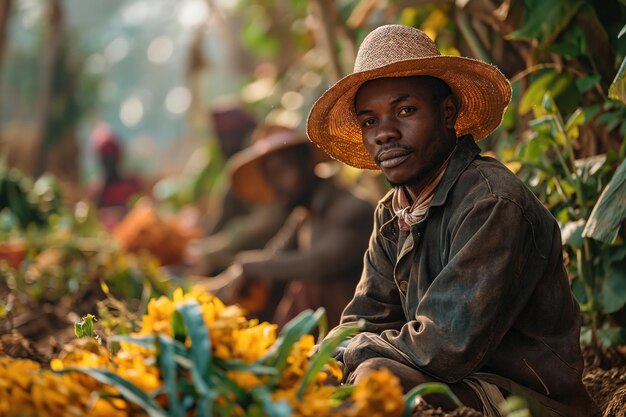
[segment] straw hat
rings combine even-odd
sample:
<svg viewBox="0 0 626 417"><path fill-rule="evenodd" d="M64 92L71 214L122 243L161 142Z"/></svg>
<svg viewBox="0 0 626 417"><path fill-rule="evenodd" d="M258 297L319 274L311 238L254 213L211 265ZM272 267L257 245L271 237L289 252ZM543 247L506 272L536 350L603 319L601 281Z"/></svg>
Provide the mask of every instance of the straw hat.
<svg viewBox="0 0 626 417"><path fill-rule="evenodd" d="M228 164L233 189L237 195L246 200L254 202L270 202L275 200L275 193L271 186L267 183L262 167L262 161L265 156L279 150L294 146L303 145L310 145L309 140L302 134L294 130L286 128L279 129L270 129L267 135L256 139L253 145L241 151L233 156Z"/></svg>
<svg viewBox="0 0 626 417"><path fill-rule="evenodd" d="M427 75L439 78L446 82L459 99L460 107L455 127L458 136L471 134L477 142L490 134L500 125L504 111L511 98L511 85L496 67L478 60L464 57L441 55L434 42L424 33L416 28L399 25L387 25L375 29L365 38L358 51L353 73L343 78L325 92L312 107L307 122L307 132L310 139L334 158L357 168L379 169L362 144L361 130L354 110L355 94L363 83L377 78Z"/></svg>

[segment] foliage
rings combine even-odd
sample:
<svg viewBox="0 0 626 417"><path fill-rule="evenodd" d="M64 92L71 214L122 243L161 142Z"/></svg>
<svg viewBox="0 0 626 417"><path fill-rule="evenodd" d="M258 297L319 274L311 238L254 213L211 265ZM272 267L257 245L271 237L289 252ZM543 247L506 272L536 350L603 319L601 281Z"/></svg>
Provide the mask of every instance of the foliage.
<svg viewBox="0 0 626 417"><path fill-rule="evenodd" d="M14 168L9 169L6 164L0 161L0 211L7 210L0 228L0 237L7 235L14 227L24 230L30 226L41 227L45 226L50 216L59 212L61 204L61 195L58 183L51 175L43 175L35 181Z"/></svg>
<svg viewBox="0 0 626 417"><path fill-rule="evenodd" d="M184 294L182 290L176 290L172 299L164 297L151 300L140 331L129 336L119 336L111 339L121 347L114 355L92 338L78 338L49 363L52 372L28 360L0 358L0 415L10 417L24 414L55 416L59 415L120 416L148 415L153 417L196 416L261 416L276 417L299 416L394 416L407 415L416 396L431 393L452 393L442 384L422 386L404 398L398 379L385 369L368 374L357 386L336 386L328 381L342 379L341 371L329 356L327 346L333 347L359 329L355 327L326 342L315 352L314 341L311 332L323 316L323 311L306 311L287 324L277 338L275 325L246 319L238 307L225 305L210 294L197 290Z"/></svg>

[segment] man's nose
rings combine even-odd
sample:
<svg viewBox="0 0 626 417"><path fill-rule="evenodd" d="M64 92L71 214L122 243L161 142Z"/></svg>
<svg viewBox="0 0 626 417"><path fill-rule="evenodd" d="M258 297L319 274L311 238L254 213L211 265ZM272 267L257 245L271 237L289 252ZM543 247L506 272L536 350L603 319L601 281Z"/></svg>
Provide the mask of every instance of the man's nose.
<svg viewBox="0 0 626 417"><path fill-rule="evenodd" d="M385 144L397 140L399 137L399 133L397 129L390 123L381 121L376 132L375 139L376 143L379 145Z"/></svg>

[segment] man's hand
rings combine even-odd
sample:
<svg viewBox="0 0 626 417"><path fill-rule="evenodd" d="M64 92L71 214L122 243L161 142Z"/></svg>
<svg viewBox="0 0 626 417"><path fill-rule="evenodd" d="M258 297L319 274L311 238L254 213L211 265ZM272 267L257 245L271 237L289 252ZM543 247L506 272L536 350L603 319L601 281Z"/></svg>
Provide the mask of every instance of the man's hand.
<svg viewBox="0 0 626 417"><path fill-rule="evenodd" d="M243 270L241 264L235 263L223 272L214 277L208 277L197 283L196 286L206 290L215 295L228 305L234 303L241 289L244 279Z"/></svg>

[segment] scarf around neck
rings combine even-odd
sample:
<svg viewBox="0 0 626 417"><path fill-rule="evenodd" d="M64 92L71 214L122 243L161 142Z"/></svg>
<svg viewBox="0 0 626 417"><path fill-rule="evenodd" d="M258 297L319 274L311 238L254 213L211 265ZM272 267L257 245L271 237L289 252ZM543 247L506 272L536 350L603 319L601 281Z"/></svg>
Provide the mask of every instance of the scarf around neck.
<svg viewBox="0 0 626 417"><path fill-rule="evenodd" d="M442 180L452 154L451 154L443 164L431 175L430 179L417 195L413 193L405 186L400 186L396 188L392 198L392 208L398 219L400 229L405 231L411 229L409 228L423 219L434 196L434 192L437 186Z"/></svg>

